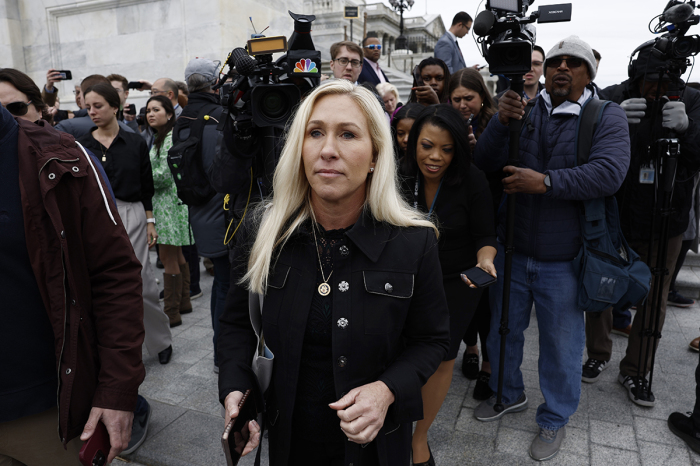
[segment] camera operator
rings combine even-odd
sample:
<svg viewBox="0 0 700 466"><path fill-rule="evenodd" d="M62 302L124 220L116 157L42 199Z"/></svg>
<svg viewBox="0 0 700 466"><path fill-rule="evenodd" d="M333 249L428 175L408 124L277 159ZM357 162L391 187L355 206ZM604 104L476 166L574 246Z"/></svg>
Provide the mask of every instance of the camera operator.
<svg viewBox="0 0 700 466"><path fill-rule="evenodd" d="M212 260L215 272L210 309L214 334L213 338L214 350L214 370L218 373L218 360L216 352L216 346L219 330L219 318L223 310L229 287L229 278L230 266L227 247L224 243L226 228L226 221L223 208L224 202L224 194L217 194L203 205L189 206L189 219L199 254ZM218 63L201 57L190 60L185 70L185 77L190 94L187 107L184 108L173 130L173 145L190 137L190 128L204 107L213 104L219 105L219 96L212 88L218 81ZM202 162L205 172L211 166L220 145L220 135L215 123L221 121L224 108L219 106L208 114L208 120L204 127L201 140L201 154Z"/></svg>
<svg viewBox="0 0 700 466"><path fill-rule="evenodd" d="M494 421L509 413L525 410L528 403L520 366L523 357L524 331L528 326L534 301L539 329L540 352L539 373L540 387L546 401L537 408L536 420L540 430L530 447L530 456L537 460L549 459L558 452L565 435L565 426L577 409L581 392L581 356L584 345L584 318L577 305L578 278L573 261L581 249L579 217L579 201L612 195L621 185L628 167L629 157L628 128L623 110L616 104L607 105L593 139L588 163L577 167L576 152L577 128L582 105L595 97L590 84L595 75L595 60L590 46L574 35L558 42L549 52L545 64L545 88L536 99L525 128L520 133L519 167L508 165L510 119L523 119L525 106L521 95L510 89L499 101L499 110L480 137L474 156L476 166L487 172L506 171L503 181L505 194L516 196L515 229L510 298L510 332L505 335L508 356L504 361L503 396L504 410L495 410L496 395L481 403L473 412L477 420ZM498 253L495 263L499 280L490 289L492 313L491 328L500 328L505 265L504 256L506 209L500 209L498 223ZM498 332L489 332L487 347L494 373L498 373L501 337ZM494 376L490 381L490 388L497 393L498 381Z"/></svg>
<svg viewBox="0 0 700 466"><path fill-rule="evenodd" d="M630 63L628 80L612 86L600 91L601 97L620 104L625 111L630 125L631 149L631 164L623 185L617 193L622 231L630 246L651 268L656 266L660 228L653 232L652 257L648 256L654 199L658 194L654 182L655 140L662 138L668 130L675 131L681 146L671 204L673 211L669 223L666 268L672 272L681 249L682 236L688 225L693 188L693 176L700 165L700 128L697 123L700 119L700 92L688 87L681 93L683 101L661 101L662 107L661 114L656 116L656 124L651 128L651 117L647 112L653 99L664 99L668 90L683 86L679 73L664 75L659 86L659 68L668 68L669 63L652 53L653 43L640 50L638 58ZM627 390L631 401L642 406L654 406L655 397L647 388L647 374L639 374L640 352L646 347L641 333L654 322L650 295L647 301L646 322L642 322L642 306L634 317L625 356L620 363L618 380ZM599 315L589 314L586 325L588 359L584 367L584 375L594 382L610 360L613 346L609 336L612 325L612 312L608 309ZM658 331L663 328L666 311L666 303L672 275L668 273L664 278ZM650 352L645 366L650 370L652 357Z"/></svg>

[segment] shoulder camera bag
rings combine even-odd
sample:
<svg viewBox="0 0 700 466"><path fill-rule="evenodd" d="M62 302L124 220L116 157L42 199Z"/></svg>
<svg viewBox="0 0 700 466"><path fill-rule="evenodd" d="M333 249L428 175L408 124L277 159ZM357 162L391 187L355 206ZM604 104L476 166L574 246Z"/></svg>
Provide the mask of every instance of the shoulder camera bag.
<svg viewBox="0 0 700 466"><path fill-rule="evenodd" d="M651 274L649 268L629 246L621 231L617 202L613 195L580 202L581 249L574 261L578 274L578 309L587 312L600 312L612 306L614 310L623 310L635 305L644 300L649 291L651 283ZM578 166L587 163L590 153L594 133L602 118L603 110L610 102L592 98L584 104L578 120L576 138L576 158Z"/></svg>

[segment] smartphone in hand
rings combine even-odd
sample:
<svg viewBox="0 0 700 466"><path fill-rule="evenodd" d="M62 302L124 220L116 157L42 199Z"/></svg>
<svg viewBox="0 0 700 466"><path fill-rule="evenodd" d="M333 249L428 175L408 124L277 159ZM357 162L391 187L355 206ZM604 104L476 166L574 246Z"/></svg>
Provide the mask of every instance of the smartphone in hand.
<svg viewBox="0 0 700 466"><path fill-rule="evenodd" d="M58 73L60 73L61 80L72 80L72 72L69 70L57 70Z"/></svg>
<svg viewBox="0 0 700 466"><path fill-rule="evenodd" d="M239 413L235 419L232 419L226 427L221 440L227 462L227 466L236 466L250 437L249 425L251 420L255 420L257 416L257 409L251 395L251 390L247 390L238 405Z"/></svg>
<svg viewBox="0 0 700 466"><path fill-rule="evenodd" d="M79 461L84 466L102 466L107 464L107 460L111 446L108 433L105 425L99 420L97 426L93 434L83 445L79 453Z"/></svg>
<svg viewBox="0 0 700 466"><path fill-rule="evenodd" d="M494 277L482 269L478 267L474 267L464 271L460 273L464 275L478 288L483 288L487 287L491 285L497 281L496 277Z"/></svg>
<svg viewBox="0 0 700 466"><path fill-rule="evenodd" d="M129 82L128 85L128 89L142 89L144 85L144 83L138 82Z"/></svg>

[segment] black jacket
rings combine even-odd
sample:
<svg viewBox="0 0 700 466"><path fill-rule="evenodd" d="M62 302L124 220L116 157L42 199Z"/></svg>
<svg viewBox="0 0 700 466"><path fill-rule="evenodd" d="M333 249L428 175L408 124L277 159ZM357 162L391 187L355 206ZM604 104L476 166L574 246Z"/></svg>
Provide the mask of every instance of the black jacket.
<svg viewBox="0 0 700 466"><path fill-rule="evenodd" d="M650 238L655 188L653 184L639 184L640 166L649 163L650 156L646 149L653 140L663 137L661 130L661 115L658 115L654 129L649 129L647 117L639 124L630 126L631 155L630 166L623 184L616 194L619 207L621 225L624 236L631 241L648 241ZM682 97L690 123L685 133L679 136L680 146L680 153L672 200L673 213L670 217L669 228L669 238L683 234L688 226L694 182L693 176L700 166L700 91L687 86ZM622 83L605 88L599 92L600 98L619 103L630 98L637 98L641 96L635 83L628 80ZM659 234L657 230L655 239Z"/></svg>
<svg viewBox="0 0 700 466"><path fill-rule="evenodd" d="M379 380L384 381L396 396L375 442L382 466L408 464L411 438L411 423L423 418L421 388L436 369L446 354L449 344L449 316L443 288L435 234L426 228L399 228L376 222L366 213L347 233L347 250L340 248L333 251L334 271L331 279L333 323L344 317L350 325L334 325L332 336L335 389L338 400L351 389ZM290 449L291 430L302 347L311 301L316 289L317 253L306 229L302 227L295 232L281 252L269 278L269 287L264 301L263 328L266 343L275 356L272 382L266 395L271 465L286 465ZM247 266L247 241L237 241L232 272L232 282L223 316L217 350L220 364L219 393L222 404L229 392L257 386L251 368L256 341L249 319L248 291L237 283ZM358 444L347 442L345 464L349 465L363 454ZM347 282L347 292L338 291L341 280Z"/></svg>
<svg viewBox="0 0 700 466"><path fill-rule="evenodd" d="M224 208L224 194L217 194L210 201L203 205L189 207L189 219L199 254L204 257L213 258L220 257L228 254L228 250L224 242L227 225ZM194 92L189 95L188 104L183 110L173 130L173 145L188 138L190 131L190 125L197 117L202 108L207 105L219 104L219 99L217 94L206 92ZM220 147L221 141L221 135L217 128L217 122L222 120L223 107L219 107L211 113L209 121L204 127L201 146L202 160L204 170L209 176L209 181L212 182L208 169L213 164L215 156Z"/></svg>

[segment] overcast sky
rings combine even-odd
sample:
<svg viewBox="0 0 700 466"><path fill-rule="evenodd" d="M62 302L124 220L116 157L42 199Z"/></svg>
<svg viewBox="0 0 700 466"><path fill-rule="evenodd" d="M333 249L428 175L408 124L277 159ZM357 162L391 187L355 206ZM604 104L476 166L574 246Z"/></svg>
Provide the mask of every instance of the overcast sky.
<svg viewBox="0 0 700 466"><path fill-rule="evenodd" d="M627 68L631 52L639 45L656 36L649 32L648 25L652 18L662 13L667 1L662 0L572 0L572 22L552 23L537 25L537 43L547 52L560 40L574 33L603 55L596 81L601 88L627 80ZM473 17L484 8L486 3L478 0L416 0L414 6L406 15L407 17L427 14L440 14L448 29L456 12L464 10ZM468 66L477 63L486 64L471 34L458 41ZM536 0L529 9L528 13L535 11L542 5L564 3L558 0ZM687 34L700 34L700 25L691 27ZM692 81L700 81L700 73L697 69L692 72ZM690 69L683 78L688 79ZM696 14L700 14L700 10L696 10Z"/></svg>

